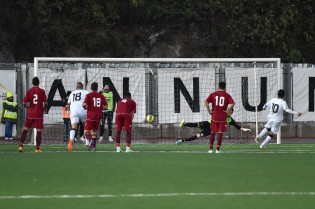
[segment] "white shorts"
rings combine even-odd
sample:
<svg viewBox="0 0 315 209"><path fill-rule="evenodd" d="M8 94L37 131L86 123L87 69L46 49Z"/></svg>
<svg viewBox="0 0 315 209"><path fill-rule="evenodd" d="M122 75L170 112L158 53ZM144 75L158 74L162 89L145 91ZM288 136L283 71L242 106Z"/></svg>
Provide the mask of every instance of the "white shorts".
<svg viewBox="0 0 315 209"><path fill-rule="evenodd" d="M270 129L271 129L272 133L277 134L279 130L281 123L281 122L272 121L268 121L266 125L265 124L265 128Z"/></svg>
<svg viewBox="0 0 315 209"><path fill-rule="evenodd" d="M77 123L81 122L80 121L84 123L86 120L86 111L78 111L80 112L76 112L72 113L72 111L70 115L71 124Z"/></svg>

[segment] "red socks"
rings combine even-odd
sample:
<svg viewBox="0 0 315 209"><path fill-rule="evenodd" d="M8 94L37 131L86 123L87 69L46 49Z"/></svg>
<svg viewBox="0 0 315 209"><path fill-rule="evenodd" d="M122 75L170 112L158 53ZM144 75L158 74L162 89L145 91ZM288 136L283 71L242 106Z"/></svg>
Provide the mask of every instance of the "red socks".
<svg viewBox="0 0 315 209"><path fill-rule="evenodd" d="M42 138L42 132L38 132L37 130L36 137L36 149L39 149L40 147L41 142Z"/></svg>
<svg viewBox="0 0 315 209"><path fill-rule="evenodd" d="M23 146L24 142L26 138L27 132L29 131L23 130L21 135L20 142L20 146Z"/></svg>

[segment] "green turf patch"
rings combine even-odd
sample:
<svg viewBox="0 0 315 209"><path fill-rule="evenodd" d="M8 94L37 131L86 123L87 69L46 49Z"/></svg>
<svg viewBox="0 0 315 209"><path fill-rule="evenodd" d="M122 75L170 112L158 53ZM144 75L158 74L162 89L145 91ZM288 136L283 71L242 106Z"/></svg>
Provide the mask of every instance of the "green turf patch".
<svg viewBox="0 0 315 209"><path fill-rule="evenodd" d="M221 154L208 154L208 145L184 145L179 146L173 145L133 145L134 153L116 153L114 145L98 145L97 152L87 152L84 145L76 145L73 152L69 153L65 145L52 145L42 146L43 153L34 153L34 146L24 146L24 153L17 153L17 145L0 145L1 174L0 183L0 206L4 208L115 208L204 208L212 206L214 208L312 208L315 198L315 183L313 179L315 175L315 146L311 144L270 145L265 149L261 149L255 144L223 144Z"/></svg>

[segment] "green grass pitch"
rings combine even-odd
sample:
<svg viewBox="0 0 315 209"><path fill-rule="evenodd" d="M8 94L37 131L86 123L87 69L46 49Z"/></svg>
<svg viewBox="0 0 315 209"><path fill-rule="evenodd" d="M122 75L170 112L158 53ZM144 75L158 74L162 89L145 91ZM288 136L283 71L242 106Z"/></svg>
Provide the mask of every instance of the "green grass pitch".
<svg viewBox="0 0 315 209"><path fill-rule="evenodd" d="M188 209L196 208L245 209L264 209L268 208L287 209L303 209L314 208L315 202L315 144L272 144L261 150L257 144L222 144L222 154L208 154L208 145L135 145L131 148L136 152L130 153L116 153L113 145L98 145L98 152L86 152L84 145L76 145L73 152L68 153L66 145L42 145L43 153L34 153L34 146L25 145L23 153L17 153L17 145L0 145L0 206L4 209L17 209L38 208L42 209L71 208L79 209L83 208L104 209L118 208L137 209L173 208Z"/></svg>

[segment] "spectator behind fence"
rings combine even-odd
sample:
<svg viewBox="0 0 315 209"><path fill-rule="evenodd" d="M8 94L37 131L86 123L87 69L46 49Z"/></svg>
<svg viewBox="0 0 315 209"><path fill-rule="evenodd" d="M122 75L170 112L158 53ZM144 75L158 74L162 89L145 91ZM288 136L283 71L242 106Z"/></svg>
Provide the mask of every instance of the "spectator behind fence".
<svg viewBox="0 0 315 209"><path fill-rule="evenodd" d="M5 124L5 140L13 140L12 132L13 130L13 125L16 124L17 120L17 116L18 106L16 102L14 102L13 94L11 92L7 92L6 95L6 99L3 103L3 107L1 117L1 123Z"/></svg>
<svg viewBox="0 0 315 209"><path fill-rule="evenodd" d="M68 141L69 135L69 125L71 124L70 121L70 110L68 106L67 105L68 99L71 93L71 91L68 91L66 95L66 98L63 98L62 101L62 116L64 124L64 137L63 141L66 142Z"/></svg>

